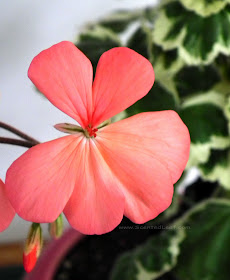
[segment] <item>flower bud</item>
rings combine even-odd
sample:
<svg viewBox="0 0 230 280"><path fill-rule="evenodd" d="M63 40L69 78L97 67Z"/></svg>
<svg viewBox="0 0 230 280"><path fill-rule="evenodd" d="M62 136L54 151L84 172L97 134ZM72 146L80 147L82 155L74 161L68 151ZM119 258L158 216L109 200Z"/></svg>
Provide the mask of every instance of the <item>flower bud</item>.
<svg viewBox="0 0 230 280"><path fill-rule="evenodd" d="M53 239L57 239L62 236L63 230L63 222L62 213L54 222L49 224L49 231L50 235Z"/></svg>
<svg viewBox="0 0 230 280"><path fill-rule="evenodd" d="M24 269L28 272L32 271L41 252L43 242L42 235L42 230L40 224L36 223L33 223L30 228L30 229L25 245L23 255L23 261Z"/></svg>

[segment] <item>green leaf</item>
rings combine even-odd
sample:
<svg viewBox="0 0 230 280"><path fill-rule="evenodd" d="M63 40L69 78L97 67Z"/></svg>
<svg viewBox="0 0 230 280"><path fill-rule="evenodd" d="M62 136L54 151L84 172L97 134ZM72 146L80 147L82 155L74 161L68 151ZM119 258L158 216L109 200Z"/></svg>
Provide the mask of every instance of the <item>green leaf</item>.
<svg viewBox="0 0 230 280"><path fill-rule="evenodd" d="M148 280L152 280L156 279L161 275L170 270L176 265L177 259L179 252L179 246L184 238L184 230L181 228L167 227L168 230L156 236L151 237L147 242L140 246L135 250L127 253L118 259L115 265L111 276L111 280L139 280L143 279ZM154 229L154 226L148 226L151 227Z"/></svg>
<svg viewBox="0 0 230 280"><path fill-rule="evenodd" d="M117 11L104 18L98 22L100 25L112 30L113 32L118 33L125 31L126 28L132 23L137 20L143 15L143 11L141 10L136 10L132 11L126 10L120 10L122 11Z"/></svg>
<svg viewBox="0 0 230 280"><path fill-rule="evenodd" d="M181 61L176 49L171 50L167 51L164 51L161 47L156 45L152 45L152 49L153 63L155 68L157 64L160 59L163 66L162 67L162 68L167 69L173 69L173 73L177 73L179 69L183 66L184 66L183 62ZM175 66L176 65L178 66Z"/></svg>
<svg viewBox="0 0 230 280"><path fill-rule="evenodd" d="M216 199L214 200L209 200L198 205L186 214L182 219L177 222L176 226L183 226L187 228L186 233L186 237L180 247L180 256L179 254L177 265L173 271L178 280L206 280L204 279L212 280L224 280L229 279L230 239L230 200Z"/></svg>
<svg viewBox="0 0 230 280"><path fill-rule="evenodd" d="M184 120L189 128L192 141L190 148L190 155L187 167L196 166L201 163L206 163L208 160L212 149L225 149L230 146L230 139L229 135L230 127L230 115L228 109L229 104L228 97L223 94L219 92L214 91L202 92L204 93L190 95L186 96L183 100L181 112L186 115ZM205 136L206 134L206 141L200 141L199 138ZM222 133L218 132L222 126ZM201 108L200 112L196 111ZM196 112L194 114L194 108ZM221 122L218 124L219 120ZM213 129L215 127L218 129ZM201 133L198 131L202 131Z"/></svg>
<svg viewBox="0 0 230 280"><path fill-rule="evenodd" d="M161 87L159 83L156 82L153 86L149 93L144 97L128 108L126 110L126 114L129 116L142 112L154 111L167 110L171 109L172 110L176 110L176 106L174 98L171 94L162 87Z"/></svg>
<svg viewBox="0 0 230 280"><path fill-rule="evenodd" d="M212 149L224 149L230 146L230 138L228 132L228 122L225 115L223 110L224 106L223 104L225 99L220 95L214 92L210 92L206 94L197 95L196 97L192 98L185 103L180 112L180 116L187 126L189 130L191 139L190 155L187 167L196 166L201 163L207 163Z"/></svg>
<svg viewBox="0 0 230 280"><path fill-rule="evenodd" d="M130 280L136 280L137 278L138 269L136 265L135 258L134 254L131 252L127 252L122 255L115 264L110 278L112 280L123 280L121 279Z"/></svg>
<svg viewBox="0 0 230 280"><path fill-rule="evenodd" d="M145 28L142 26L137 29L128 41L126 46L134 50L148 59L150 59L150 53L149 49L151 48L150 44L153 42L150 39L150 32L147 28L147 27Z"/></svg>
<svg viewBox="0 0 230 280"><path fill-rule="evenodd" d="M228 147L230 147L230 138L228 137L222 137L212 136L210 142L204 143L196 143L198 144L191 143L190 148L190 153L189 160L187 164L186 168L191 168L189 167L200 165L198 164L202 164L207 163L211 154L211 150L216 148L219 149L225 149Z"/></svg>
<svg viewBox="0 0 230 280"><path fill-rule="evenodd" d="M200 279L219 280L224 280L228 279L229 273L229 265L230 253L229 249L230 243L230 200L218 199L211 199L203 202L188 211L184 216L168 227L161 227L165 230L159 234L152 237L142 245L132 251L128 252L117 260L111 275L111 280L154 280L166 272L170 271L180 280L196 280ZM151 230L156 228L159 226L152 226Z"/></svg>
<svg viewBox="0 0 230 280"><path fill-rule="evenodd" d="M178 48L179 54L186 63L190 65L205 64L209 64L220 54L230 55L230 5L228 5L218 13L207 17L202 17L186 9L176 0L165 5L161 10L155 24L155 28L153 34L153 38L155 43L161 46L166 50Z"/></svg>
<svg viewBox="0 0 230 280"><path fill-rule="evenodd" d="M203 66L197 67L193 66L187 67L189 66L182 68L176 75L174 80L180 97L184 97L193 93L202 92L204 92L210 90L214 85L220 81L220 76L217 70L217 69L212 66Z"/></svg>
<svg viewBox="0 0 230 280"><path fill-rule="evenodd" d="M228 125L229 133L230 135L230 94L227 98L224 110L226 116L228 120Z"/></svg>
<svg viewBox="0 0 230 280"><path fill-rule="evenodd" d="M202 175L203 178L209 181L217 181L225 188L229 190L230 190L230 149L226 149L224 150L212 150L208 162L204 164L199 165Z"/></svg>
<svg viewBox="0 0 230 280"><path fill-rule="evenodd" d="M223 9L224 9L227 4L230 3L230 1L228 0L180 0L180 1L186 9L193 11L201 16L206 17L219 12Z"/></svg>
<svg viewBox="0 0 230 280"><path fill-rule="evenodd" d="M176 84L174 80L174 77L179 70L184 66L183 62L178 55L178 54L177 50L163 51L162 48L156 45L152 45L152 55L153 67L156 74L156 81L160 83L163 88L173 94L174 97L177 103L179 103L179 98L178 93L176 88Z"/></svg>
<svg viewBox="0 0 230 280"><path fill-rule="evenodd" d="M77 47L89 58L92 63L94 70L96 69L96 66L101 55L106 51L114 47L117 47L121 45L119 38L116 34L109 30L103 27L97 25L81 34L80 35L76 44Z"/></svg>
<svg viewBox="0 0 230 280"><path fill-rule="evenodd" d="M186 107L203 104L207 104L206 103L215 105L216 106L223 111L226 105L226 96L220 92L219 92L215 90L210 90L210 91L198 93L189 95L183 98L183 100L182 107ZM216 85L212 88L215 89Z"/></svg>
<svg viewBox="0 0 230 280"><path fill-rule="evenodd" d="M153 40L155 44L160 46L165 50L170 50L176 48L181 44L185 34L184 26L185 22L184 13L187 13L179 3L175 2L163 6L159 12L155 22L153 33Z"/></svg>
<svg viewBox="0 0 230 280"><path fill-rule="evenodd" d="M222 110L213 104L209 103L197 104L193 105L183 108L180 112L180 116L187 126L189 130L192 142L196 144L197 143L205 143L210 142L212 136L219 136L223 137L228 136L228 126L226 118Z"/></svg>

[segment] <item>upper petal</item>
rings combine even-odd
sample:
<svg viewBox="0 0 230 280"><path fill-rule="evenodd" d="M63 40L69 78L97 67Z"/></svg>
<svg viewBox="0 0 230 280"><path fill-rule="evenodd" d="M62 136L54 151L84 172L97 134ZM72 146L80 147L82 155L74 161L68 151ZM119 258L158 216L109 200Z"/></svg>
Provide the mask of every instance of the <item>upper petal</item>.
<svg viewBox="0 0 230 280"><path fill-rule="evenodd" d="M151 63L145 58L131 49L124 47L117 47L119 48L114 48L104 53L99 60L93 85L93 96L94 110L92 124L94 127L130 106L138 100L145 96L151 88L154 82L154 72Z"/></svg>
<svg viewBox="0 0 230 280"><path fill-rule="evenodd" d="M173 183L178 179L186 165L188 159L189 149L189 135L186 127L175 112L169 111L163 112L143 113L110 125L101 129L97 134L96 142L100 151L108 165L122 184L121 188L125 196L126 203L125 206L125 215L133 221L137 223L142 223L154 218L168 207L171 203L173 192Z"/></svg>
<svg viewBox="0 0 230 280"><path fill-rule="evenodd" d="M80 166L80 160L82 148L82 141L83 137L81 133L69 136L68 136L44 143L31 148L15 161L10 167L7 172L6 179L6 191L10 201L16 211L23 219L35 222L51 222L55 220L63 210L74 188L76 180L76 174Z"/></svg>
<svg viewBox="0 0 230 280"><path fill-rule="evenodd" d="M71 42L64 41L53 46L43 51L34 58L28 70L28 76L35 85L49 100L52 103L61 110L79 122L80 125L84 127L88 125L92 112L92 84L93 72L91 63L87 57Z"/></svg>
<svg viewBox="0 0 230 280"><path fill-rule="evenodd" d="M5 186L1 179L0 180L0 232L4 230L8 227L15 215L15 212L8 199L6 195L5 188Z"/></svg>
<svg viewBox="0 0 230 280"><path fill-rule="evenodd" d="M93 139L85 139L84 153L82 153L81 164L77 174L76 186L71 197L64 210L65 215L72 226L79 231L86 234L102 234L113 230L122 220L124 212L124 196L119 187L120 183L114 175L104 160L97 148Z"/></svg>

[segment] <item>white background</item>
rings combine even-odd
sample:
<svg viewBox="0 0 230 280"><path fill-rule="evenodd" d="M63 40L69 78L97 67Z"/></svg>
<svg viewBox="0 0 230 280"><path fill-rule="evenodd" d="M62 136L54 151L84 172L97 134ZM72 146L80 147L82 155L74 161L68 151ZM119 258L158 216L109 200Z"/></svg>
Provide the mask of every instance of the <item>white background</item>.
<svg viewBox="0 0 230 280"><path fill-rule="evenodd" d="M144 7L151 4L155 4L158 0L65 0L0 0L0 120L16 127L27 133L42 142L56 138L61 134L53 128L53 125L61 122L71 122L71 119L57 109L35 91L31 82L27 77L27 71L30 63L34 56L43 50L58 42L65 40L75 41L77 35L82 29L85 24L90 21L94 21L114 10L123 8ZM19 217L16 217L11 225L7 230L0 234L0 243L10 242L25 239L30 223L22 221ZM5 181L5 173L12 162L27 149L23 148L0 144L0 178ZM13 136L0 129L0 136Z"/></svg>

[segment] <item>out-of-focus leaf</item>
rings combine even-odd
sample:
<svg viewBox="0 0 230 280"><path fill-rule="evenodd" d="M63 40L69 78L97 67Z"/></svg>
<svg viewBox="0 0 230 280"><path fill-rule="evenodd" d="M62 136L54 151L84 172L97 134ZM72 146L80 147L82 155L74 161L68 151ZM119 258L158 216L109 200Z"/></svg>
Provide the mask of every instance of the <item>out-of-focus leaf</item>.
<svg viewBox="0 0 230 280"><path fill-rule="evenodd" d="M210 156L211 149L224 149L230 146L230 138L228 134L228 122L223 110L224 106L223 104L224 100L225 100L223 96L214 92L211 92L206 94L202 94L188 100L186 106L181 109L180 114L182 119L188 127L190 133L191 141L190 151L190 155L187 167L196 166L201 163L203 164L207 162Z"/></svg>
<svg viewBox="0 0 230 280"><path fill-rule="evenodd" d="M111 279L128 280L152 280L156 279L165 272L170 271L178 280L196 280L200 279L221 280L226 280L229 276L229 263L230 253L229 249L230 243L230 200L218 199L209 199L197 205L187 212L184 216L168 227L165 227L163 232L159 235L154 236L135 250L127 253L118 259L112 272Z"/></svg>
<svg viewBox="0 0 230 280"><path fill-rule="evenodd" d="M176 110L176 106L174 98L172 94L171 94L162 87L161 87L159 83L156 82L153 86L149 93L144 97L128 108L126 110L126 115L131 116L138 113L143 112L154 111L167 110L171 109L172 110Z"/></svg>
<svg viewBox="0 0 230 280"><path fill-rule="evenodd" d="M132 11L128 10L122 10L111 14L98 22L100 25L110 29L114 32L117 33L123 32L130 24L139 19L143 16L144 11L140 10L136 10Z"/></svg>
<svg viewBox="0 0 230 280"><path fill-rule="evenodd" d="M187 9L193 11L201 16L206 17L219 12L230 2L229 0L179 0L186 8Z"/></svg>
<svg viewBox="0 0 230 280"><path fill-rule="evenodd" d="M230 55L230 5L228 5L218 13L207 17L202 17L191 11L187 10L177 1L173 1L163 6L156 21L153 34L154 42L155 43L161 46L166 50L177 48L182 59L189 65L209 64L221 53L226 55Z"/></svg>
<svg viewBox="0 0 230 280"><path fill-rule="evenodd" d="M201 164L199 167L202 173L202 177L207 180L212 181L217 181L225 188L230 190L230 149L227 149L223 150L212 150L208 162L204 164Z"/></svg>
<svg viewBox="0 0 230 280"><path fill-rule="evenodd" d="M184 64L180 59L180 57L179 57L176 49L171 50L167 51L164 50L159 46L153 44L152 47L153 65L155 66L158 62L160 59L164 69L170 69L171 71L172 67L174 71L172 72L177 73ZM176 64L177 66L174 65Z"/></svg>
<svg viewBox="0 0 230 280"><path fill-rule="evenodd" d="M187 95L187 96L183 98L182 107L186 107L203 104L207 104L206 103L215 105L217 107L223 111L225 106L226 106L226 101L227 97L223 94L222 93L215 90L215 86L210 90L206 92L199 92L195 94Z"/></svg>
<svg viewBox="0 0 230 280"><path fill-rule="evenodd" d="M181 97L182 97L195 93L205 92L211 89L214 85L220 81L220 76L218 73L217 69L212 66L207 66L199 67L192 66L188 67L183 68L176 74L175 79L176 87L180 96Z"/></svg>
<svg viewBox="0 0 230 280"><path fill-rule="evenodd" d="M226 147L230 147L230 138L228 137L222 137L212 136L210 142L204 143L195 143L197 144L191 143L190 148L190 153L189 160L187 164L186 168L191 168L189 167L200 165L198 164L202 164L207 163L211 154L211 150L216 148L222 150L228 148Z"/></svg>
<svg viewBox="0 0 230 280"><path fill-rule="evenodd" d="M152 58L150 57L150 52L152 41L150 37L150 32L147 28L147 27L145 28L142 26L137 29L128 41L126 46L134 50L148 59Z"/></svg>
<svg viewBox="0 0 230 280"><path fill-rule="evenodd" d="M135 250L127 253L118 259L115 265L111 275L111 280L139 280L143 279L148 280L152 280L156 279L161 275L171 270L176 264L179 253L179 246L185 237L184 233L184 229L179 227L175 228L173 226L167 228L168 230L156 236L151 237L147 242L140 246ZM154 231L154 226L149 226L153 229ZM147 226L143 226L143 229Z"/></svg>
<svg viewBox="0 0 230 280"><path fill-rule="evenodd" d="M157 82L159 82L163 88L164 88L171 93L172 93L178 104L179 98L178 93L176 88L176 84L174 80L174 77L179 70L183 67L184 63L180 58L176 49L171 50L169 51L165 51L160 47L156 45L152 45L152 60Z"/></svg>
<svg viewBox="0 0 230 280"><path fill-rule="evenodd" d="M230 252L229 248L230 244L230 200L215 199L204 202L198 205L187 213L182 219L177 222L177 226L183 226L187 228L186 233L186 237L180 247L180 252L176 266L173 272L179 280L202 280L206 279L211 280L225 280L229 279L229 266Z"/></svg>
<svg viewBox="0 0 230 280"><path fill-rule="evenodd" d="M81 34L80 35L76 44L77 47L89 58L92 63L94 70L96 69L96 66L101 55L106 51L114 47L117 47L121 45L119 37L114 33L108 29L105 28L97 25Z"/></svg>
<svg viewBox="0 0 230 280"><path fill-rule="evenodd" d="M138 269L136 265L135 256L136 255L132 253L134 252L127 252L122 255L121 256L115 264L113 269L111 275L110 279L113 280L137 280L137 277Z"/></svg>
<svg viewBox="0 0 230 280"><path fill-rule="evenodd" d="M197 104L185 107L180 112L180 116L187 126L189 130L192 143L205 143L210 142L212 136L216 136L227 137L228 135L228 126L226 118L222 110L218 107L213 104L209 103Z"/></svg>
<svg viewBox="0 0 230 280"><path fill-rule="evenodd" d="M229 135L230 133L230 94L227 98L227 99L224 110L226 116L227 116L228 121Z"/></svg>
<svg viewBox="0 0 230 280"><path fill-rule="evenodd" d="M165 50L171 50L178 47L181 44L185 34L184 27L186 21L185 20L184 14L187 14L187 11L177 2L170 2L167 4L162 6L161 10L158 13L155 23L153 31L153 39L154 43L160 46Z"/></svg>

